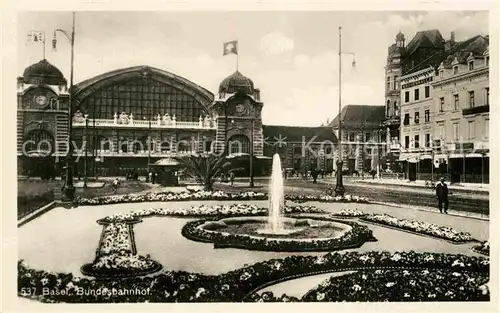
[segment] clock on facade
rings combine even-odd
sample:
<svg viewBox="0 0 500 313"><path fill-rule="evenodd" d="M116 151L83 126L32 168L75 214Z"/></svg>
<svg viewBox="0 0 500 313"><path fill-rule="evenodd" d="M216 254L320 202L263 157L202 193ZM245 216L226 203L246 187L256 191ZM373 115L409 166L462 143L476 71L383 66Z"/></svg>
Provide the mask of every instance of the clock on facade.
<svg viewBox="0 0 500 313"><path fill-rule="evenodd" d="M236 105L236 112L239 114L243 114L246 110L246 106L243 104L240 104Z"/></svg>
<svg viewBox="0 0 500 313"><path fill-rule="evenodd" d="M38 94L40 95L35 95L34 100L35 103L40 106L46 106L48 102L47 96L43 95Z"/></svg>

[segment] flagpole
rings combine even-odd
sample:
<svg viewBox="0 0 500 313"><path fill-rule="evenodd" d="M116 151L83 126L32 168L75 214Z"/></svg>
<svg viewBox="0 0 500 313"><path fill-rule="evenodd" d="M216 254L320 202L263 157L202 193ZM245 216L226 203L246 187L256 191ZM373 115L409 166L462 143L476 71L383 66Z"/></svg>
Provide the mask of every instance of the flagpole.
<svg viewBox="0 0 500 313"><path fill-rule="evenodd" d="M46 40L45 39L45 31L43 34L43 58L45 61L46 57L46 53L45 48L46 50L45 44Z"/></svg>

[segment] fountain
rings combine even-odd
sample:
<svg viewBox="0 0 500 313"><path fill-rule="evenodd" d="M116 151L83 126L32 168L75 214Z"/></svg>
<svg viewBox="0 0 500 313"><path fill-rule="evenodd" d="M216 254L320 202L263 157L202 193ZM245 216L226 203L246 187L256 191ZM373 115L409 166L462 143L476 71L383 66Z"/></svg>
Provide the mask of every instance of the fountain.
<svg viewBox="0 0 500 313"><path fill-rule="evenodd" d="M268 221L267 228L257 230L257 233L264 234L285 235L302 230L299 228L285 228L284 225L285 225L283 215L285 203L284 198L284 185L282 173L281 160L278 154L274 154L272 162L272 168L271 177L269 185L269 198Z"/></svg>
<svg viewBox="0 0 500 313"><path fill-rule="evenodd" d="M274 154L272 163L272 167L271 178L269 186L269 212L268 221L270 230L274 233L281 233L283 230L283 220L282 222L284 203L284 186L282 174L281 162L280 158L278 154Z"/></svg>
<svg viewBox="0 0 500 313"><path fill-rule="evenodd" d="M285 204L284 183L280 158L278 154L274 154L272 162L272 171L269 185L268 212L267 216L246 216L222 218L216 221L212 220L202 220L190 222L184 226L182 234L189 239L202 242L213 242L216 248L242 248L252 250L279 251L329 251L341 249L348 247L358 247L371 238L373 234L364 226L360 226L355 223L337 220L323 216L316 216L309 214L291 215L285 216Z"/></svg>

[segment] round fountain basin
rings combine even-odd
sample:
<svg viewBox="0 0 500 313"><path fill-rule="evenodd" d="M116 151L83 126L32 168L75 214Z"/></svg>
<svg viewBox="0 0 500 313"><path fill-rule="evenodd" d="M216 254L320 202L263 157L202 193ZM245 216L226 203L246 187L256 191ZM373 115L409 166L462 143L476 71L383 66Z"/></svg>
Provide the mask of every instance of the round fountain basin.
<svg viewBox="0 0 500 313"><path fill-rule="evenodd" d="M290 235L304 230L304 228L283 228L275 230L270 228L263 228L261 229L257 229L256 232L257 234L262 235L272 236L274 235L281 236L286 235Z"/></svg>
<svg viewBox="0 0 500 313"><path fill-rule="evenodd" d="M246 236L250 237L261 238L285 240L301 240L301 241L339 238L345 233L349 231L352 227L346 224L329 221L323 221L306 218L290 218L286 217L282 219L283 223L283 228L273 230L268 223L268 217L235 217L222 219L214 222L207 222L199 226L201 228L206 231L232 235Z"/></svg>
<svg viewBox="0 0 500 313"><path fill-rule="evenodd" d="M269 219L265 217L245 217L227 218L219 220L200 220L189 222L182 229L183 236L191 240L207 243L213 243L215 249L230 248L265 251L291 252L334 251L357 248L361 246L367 241L376 241L371 231L365 226L354 222L337 220L329 217L317 216L300 216L283 219L282 228L278 231L272 230L268 223Z"/></svg>

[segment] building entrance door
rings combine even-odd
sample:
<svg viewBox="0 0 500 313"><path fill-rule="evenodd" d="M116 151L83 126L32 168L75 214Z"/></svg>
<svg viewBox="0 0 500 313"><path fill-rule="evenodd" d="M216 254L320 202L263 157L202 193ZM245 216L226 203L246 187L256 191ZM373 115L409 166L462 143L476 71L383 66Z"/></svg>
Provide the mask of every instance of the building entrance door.
<svg viewBox="0 0 500 313"><path fill-rule="evenodd" d="M412 162L408 163L409 167L409 180L412 181L416 181L417 175L417 163L410 163Z"/></svg>

